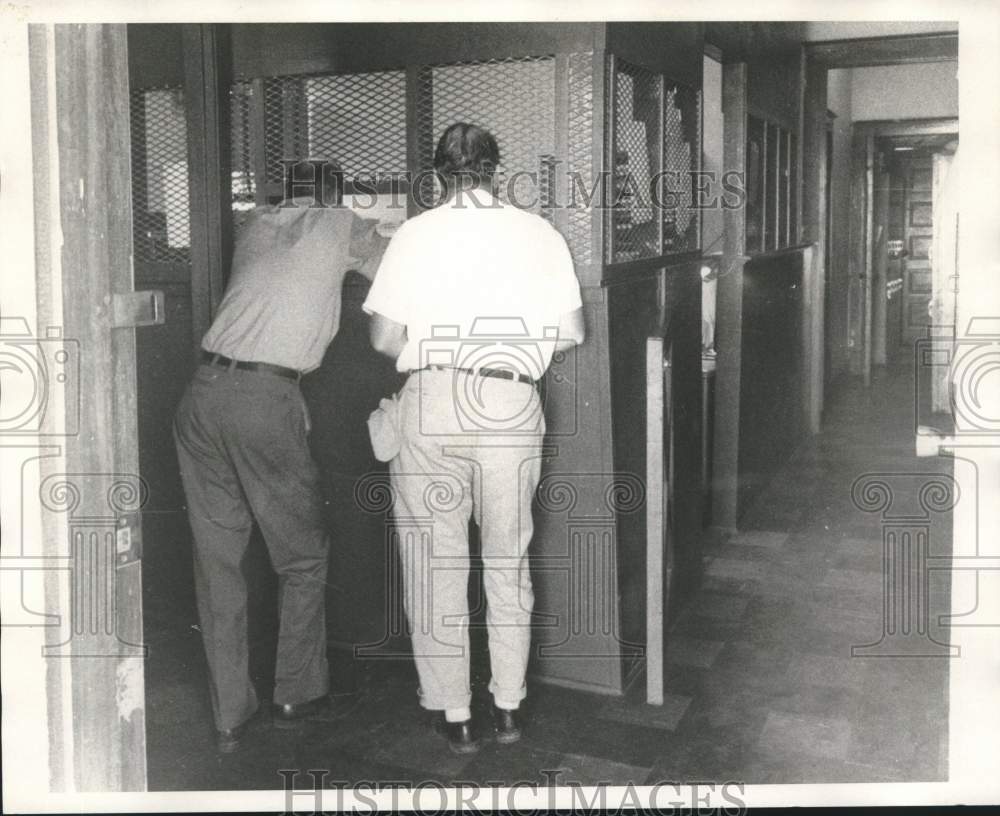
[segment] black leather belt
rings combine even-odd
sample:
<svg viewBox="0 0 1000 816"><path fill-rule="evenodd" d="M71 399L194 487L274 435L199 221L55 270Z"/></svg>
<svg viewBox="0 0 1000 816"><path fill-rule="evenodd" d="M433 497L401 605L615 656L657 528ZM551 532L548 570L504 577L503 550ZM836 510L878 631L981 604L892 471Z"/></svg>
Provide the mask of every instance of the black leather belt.
<svg viewBox="0 0 1000 816"><path fill-rule="evenodd" d="M423 368L411 371L411 373L418 371L432 370L443 371L456 371L471 375L496 378L520 382L531 385L535 385L535 380L526 375L518 373L505 369L484 368L474 369L436 365L431 365Z"/></svg>
<svg viewBox="0 0 1000 816"><path fill-rule="evenodd" d="M267 363L235 360L216 353L212 353L202 349L201 354L201 361L205 363L225 368L236 368L236 369L269 373L298 382L301 378L301 373L294 369Z"/></svg>

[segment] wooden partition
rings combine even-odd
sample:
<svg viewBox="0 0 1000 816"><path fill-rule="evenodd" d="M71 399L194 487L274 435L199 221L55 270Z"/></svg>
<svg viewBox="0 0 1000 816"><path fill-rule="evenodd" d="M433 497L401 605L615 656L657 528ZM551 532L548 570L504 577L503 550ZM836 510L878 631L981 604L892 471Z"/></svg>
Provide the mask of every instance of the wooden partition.
<svg viewBox="0 0 1000 816"><path fill-rule="evenodd" d="M738 516L742 513L770 477L785 461L807 432L808 389L807 376L808 366L803 296L806 272L803 262L807 253L803 248L754 257L743 268L743 308L741 338L740 417Z"/></svg>

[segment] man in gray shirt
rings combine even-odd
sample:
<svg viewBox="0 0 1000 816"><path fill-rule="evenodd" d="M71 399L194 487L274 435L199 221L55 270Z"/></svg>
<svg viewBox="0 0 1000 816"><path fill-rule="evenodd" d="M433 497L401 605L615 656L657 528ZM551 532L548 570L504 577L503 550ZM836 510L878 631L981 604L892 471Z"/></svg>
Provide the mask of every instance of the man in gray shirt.
<svg viewBox="0 0 1000 816"><path fill-rule="evenodd" d="M354 706L349 697L330 697L325 625L328 538L323 522L318 470L308 448L309 419L299 384L302 375L318 367L339 327L342 283L347 271L355 269L371 279L388 241L376 232L376 224L339 205L339 178L327 166L317 192L326 189L328 207L311 197L291 199L278 206L259 207L249 214L238 235L228 288L202 345L201 362L175 416L174 434L194 541L194 568L199 615L208 665L218 749L226 753L236 750L259 703L248 672L247 587L241 569L254 518L259 524L279 580L280 622L272 709L275 725L292 726L304 719L337 719Z"/></svg>

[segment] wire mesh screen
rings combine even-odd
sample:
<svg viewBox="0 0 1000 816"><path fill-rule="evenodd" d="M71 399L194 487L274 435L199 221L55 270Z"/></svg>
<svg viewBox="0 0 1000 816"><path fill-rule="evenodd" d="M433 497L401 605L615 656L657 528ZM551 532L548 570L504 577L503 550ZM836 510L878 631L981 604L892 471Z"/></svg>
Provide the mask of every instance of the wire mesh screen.
<svg viewBox="0 0 1000 816"><path fill-rule="evenodd" d="M252 114L254 98L254 88L252 82L237 82L230 89L231 170L232 176L232 204L234 228L239 228L246 213L255 206L257 183L253 157L252 138Z"/></svg>
<svg viewBox="0 0 1000 816"><path fill-rule="evenodd" d="M500 198L510 204L551 217L555 159L555 60L552 56L525 58L434 66L422 71L417 103L421 170L430 171L433 166L433 149L438 136L451 124L462 121L478 125L490 131L497 139L500 152L500 164L497 174ZM422 179L417 200L425 204L436 202L440 193L435 179L429 175Z"/></svg>
<svg viewBox="0 0 1000 816"><path fill-rule="evenodd" d="M611 120L611 144L612 192L608 214L609 237L607 255L610 263L660 256L660 229L656 212L657 195L654 187L660 174L661 152L661 115L662 77L621 60L614 60Z"/></svg>
<svg viewBox="0 0 1000 816"><path fill-rule="evenodd" d="M155 89L133 89L130 94L130 114L133 238L134 257L137 262L179 264L190 264L190 225L186 129L183 91L179 88L159 88Z"/></svg>
<svg viewBox="0 0 1000 816"><path fill-rule="evenodd" d="M396 71L349 75L314 77L305 80L309 135L308 146L310 157L333 160L339 163L347 177L392 175L402 174L406 169L406 72Z"/></svg>
<svg viewBox="0 0 1000 816"><path fill-rule="evenodd" d="M692 174L700 169L701 124L700 93L686 86L670 83L665 88L663 114L664 182L674 185L675 193L673 197L665 194L662 199L663 241L663 255L696 250L700 245L700 213L693 198Z"/></svg>
<svg viewBox="0 0 1000 816"><path fill-rule="evenodd" d="M693 172L700 170L700 93L663 76L613 57L608 76L609 107L607 113L609 148L608 162L612 171L611 194L607 197L605 259L609 264L697 250L700 240L700 223L693 190Z"/></svg>
<svg viewBox="0 0 1000 816"><path fill-rule="evenodd" d="M267 181L280 184L283 179L283 160L328 160L336 162L348 178L403 174L406 169L407 144L406 129L406 78L403 70L346 75L294 76L264 78L264 157Z"/></svg>
<svg viewBox="0 0 1000 816"><path fill-rule="evenodd" d="M576 264L585 265L593 263L593 208L585 202L587 195L594 186L593 159L593 120L594 116L593 87L594 58L592 53L579 53L569 55L567 69L568 113L567 142L568 146L567 167L567 176L570 187L567 198L569 202L565 236Z"/></svg>

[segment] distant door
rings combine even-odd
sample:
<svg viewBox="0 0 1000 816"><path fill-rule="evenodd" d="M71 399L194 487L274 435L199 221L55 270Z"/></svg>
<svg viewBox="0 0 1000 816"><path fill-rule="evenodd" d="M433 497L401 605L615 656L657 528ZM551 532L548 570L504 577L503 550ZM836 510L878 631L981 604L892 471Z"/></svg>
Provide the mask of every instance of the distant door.
<svg viewBox="0 0 1000 816"><path fill-rule="evenodd" d="M872 362L877 365L885 365L887 358L887 293L889 225L890 175L885 166L881 152L876 154L876 162L874 170L873 210L873 230L871 267L872 273Z"/></svg>
<svg viewBox="0 0 1000 816"><path fill-rule="evenodd" d="M933 288L931 258L931 249L934 222L933 211L933 180L932 157L913 157L905 174L906 182L905 219L904 227L906 255L903 267L903 341L908 344L925 335L929 324L928 307Z"/></svg>

